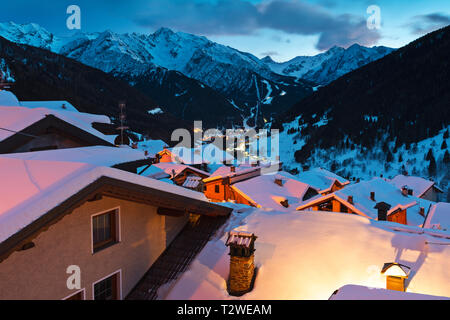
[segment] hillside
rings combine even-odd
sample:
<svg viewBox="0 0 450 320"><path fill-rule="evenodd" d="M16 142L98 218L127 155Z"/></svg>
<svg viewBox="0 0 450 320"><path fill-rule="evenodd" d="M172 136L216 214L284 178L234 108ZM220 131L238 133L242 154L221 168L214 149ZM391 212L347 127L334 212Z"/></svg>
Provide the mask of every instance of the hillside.
<svg viewBox="0 0 450 320"><path fill-rule="evenodd" d="M315 165L330 165L336 152L340 154L352 154L351 150L357 150L358 155L368 167L376 160L368 154L377 153L377 163L393 163L399 161L399 167L414 167L399 156L398 150L413 152L418 145L427 145L434 153L438 166L448 148L442 145L444 130L450 125L450 63L448 58L450 51L450 26L429 34L386 56L338 79L302 100L273 123L273 127L285 128L284 134L289 141L289 151L285 162L291 162L292 167ZM449 181L448 162L435 173L429 175L445 184ZM355 167L349 167L349 160L345 163L336 160L333 166L335 170L342 169L357 175ZM423 174L428 174L429 160L415 168ZM411 155L420 162L429 149ZM377 174L389 172L383 165L377 170ZM427 144L428 139L436 140Z"/></svg>
<svg viewBox="0 0 450 320"><path fill-rule="evenodd" d="M84 112L107 115L113 119L117 119L119 114L118 105L119 100L125 100L127 104L127 121L132 130L146 134L155 139L170 140L170 132L175 128L188 126L183 122L166 112L151 115L147 112L158 106L147 96L127 83L101 71L65 57L46 50L26 45L18 45L0 37L0 65L2 73L10 81L14 80L14 84L11 90L20 100L66 100L77 107L79 111Z"/></svg>

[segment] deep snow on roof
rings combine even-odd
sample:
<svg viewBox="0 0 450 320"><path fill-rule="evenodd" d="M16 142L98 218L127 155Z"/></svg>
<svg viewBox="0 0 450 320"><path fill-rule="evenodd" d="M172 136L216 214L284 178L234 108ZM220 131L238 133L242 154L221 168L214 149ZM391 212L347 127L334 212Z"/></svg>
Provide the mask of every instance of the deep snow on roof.
<svg viewBox="0 0 450 320"><path fill-rule="evenodd" d="M407 225L420 226L424 223L424 217L419 214L420 208L421 207L425 208L425 213L433 202L412 196L404 196L398 188L381 178L376 177L372 179L347 186L342 189L335 192L324 197L331 197L336 196L345 202L347 201L349 196L353 197L354 207L364 215L373 219L377 219L378 215L378 210L374 208L376 204L380 202L385 202L392 206L390 210L391 211L395 208L407 208ZM319 196L313 198L306 203L311 203L323 198ZM375 192L375 201L371 200L370 197L371 192ZM301 209L306 204L302 204L299 209Z"/></svg>
<svg viewBox="0 0 450 320"><path fill-rule="evenodd" d="M96 130L92 126L92 122L110 123L110 119L106 116L69 111L54 110L43 108L36 108L32 109L25 107L8 107L0 106L0 127L15 131L20 131L43 119L48 115L52 115L81 129L108 142L113 143L115 136L107 136ZM2 130L0 132L0 141L5 139L15 134L14 132Z"/></svg>
<svg viewBox="0 0 450 320"><path fill-rule="evenodd" d="M440 203L433 204L427 216L424 224L424 228L440 229L445 231L450 232L450 203L438 202Z"/></svg>
<svg viewBox="0 0 450 320"><path fill-rule="evenodd" d="M215 171L211 173L210 177L222 176L223 177L227 176L233 173L231 171L231 166L221 165L215 170ZM250 165L246 164L242 164L238 166L234 166L235 173L236 172L240 172L244 170L249 170L247 169L254 168Z"/></svg>
<svg viewBox="0 0 450 320"><path fill-rule="evenodd" d="M256 205L266 208L271 208L277 210L291 210L296 208L301 203L304 196L310 186L300 181L292 175L284 171L280 171L275 174L263 174L259 176L233 184L232 188L238 191L242 195ZM288 199L289 208L284 207L279 203ZM275 183L275 179L281 179L282 186Z"/></svg>
<svg viewBox="0 0 450 320"><path fill-rule="evenodd" d="M20 104L19 100L17 98L12 92L5 90L0 90L0 106L19 106Z"/></svg>
<svg viewBox="0 0 450 320"><path fill-rule="evenodd" d="M206 172L197 168L182 164L176 163L164 162L160 162L162 163L156 163L151 166L153 166L162 170L173 177L177 176L179 174L183 171L187 169L190 169L202 175L209 176L209 173Z"/></svg>
<svg viewBox="0 0 450 320"><path fill-rule="evenodd" d="M166 296L161 290L160 298L175 299L328 299L335 290L349 284L381 288L386 287L386 277L380 273L384 263L394 261L410 266L412 270L407 292L450 297L450 242L442 240L436 245L436 239L428 235L394 231L383 227L391 223L369 220L359 216L317 212L285 212L248 208L233 211L229 224L206 245L193 262L190 267L171 287ZM253 291L238 298L229 296L226 290L226 283L229 271L229 259L228 250L225 245L228 230L253 232L258 238L255 243L255 261L258 271ZM430 238L434 240L427 244Z"/></svg>
<svg viewBox="0 0 450 320"><path fill-rule="evenodd" d="M138 144L138 149L146 151L148 151L149 155L155 155L162 150L167 145L164 141L160 140L156 140L148 139L149 140L139 141Z"/></svg>
<svg viewBox="0 0 450 320"><path fill-rule="evenodd" d="M428 180L425 179L420 177L414 176L397 175L397 176L393 178L390 182L400 189L405 186L413 190L413 196L420 197L430 188L435 184L435 182Z"/></svg>
<svg viewBox="0 0 450 320"><path fill-rule="evenodd" d="M144 152L140 150L133 149L130 147L90 146L88 147L73 148L52 150L28 152L24 153L8 154L2 155L3 157L27 160L40 160L55 161L78 162L87 163L98 166L106 166L110 167L118 164L147 159Z"/></svg>
<svg viewBox="0 0 450 320"><path fill-rule="evenodd" d="M205 144L198 148L175 147L168 149L176 159L177 161L182 162L186 164L197 164L206 163L211 164L215 163L217 164L225 162L223 161L231 162L235 158L225 151L219 148L212 143L208 144Z"/></svg>
<svg viewBox="0 0 450 320"><path fill-rule="evenodd" d="M322 168L314 168L310 170L305 171L297 175L300 181L310 185L318 190L323 191L330 189L336 180L342 184L348 184L349 182L348 180L335 174L334 173Z"/></svg>
<svg viewBox="0 0 450 320"><path fill-rule="evenodd" d="M72 104L67 101L20 101L20 105L29 108L45 108L53 110L70 111L74 112L78 112L78 111Z"/></svg>
<svg viewBox="0 0 450 320"><path fill-rule="evenodd" d="M447 297L428 295L390 290L379 288L375 288L363 286L353 285L346 285L339 289L337 293L330 297L330 300L441 300L445 299L446 300L450 299Z"/></svg>
<svg viewBox="0 0 450 320"><path fill-rule="evenodd" d="M109 177L148 187L198 200L207 201L203 194L163 182L116 169L105 167L100 167L84 163L55 161L23 160L11 158L0 157L0 174L3 182L0 188L0 242L2 242L79 191L91 183L103 176Z"/></svg>

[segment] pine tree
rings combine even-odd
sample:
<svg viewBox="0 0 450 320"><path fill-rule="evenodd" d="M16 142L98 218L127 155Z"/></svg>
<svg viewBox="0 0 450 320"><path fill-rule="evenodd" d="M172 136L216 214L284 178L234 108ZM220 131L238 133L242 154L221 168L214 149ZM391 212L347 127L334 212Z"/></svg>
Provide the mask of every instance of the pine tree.
<svg viewBox="0 0 450 320"><path fill-rule="evenodd" d="M433 153L431 148L430 148L425 158L425 160L430 161L433 156L434 159Z"/></svg>
<svg viewBox="0 0 450 320"><path fill-rule="evenodd" d="M403 158L401 153L399 153L398 162L401 163L403 162Z"/></svg>
<svg viewBox="0 0 450 320"><path fill-rule="evenodd" d="M447 149L447 145L446 140L443 140L443 142L441 146L441 150L443 150Z"/></svg>
<svg viewBox="0 0 450 320"><path fill-rule="evenodd" d="M443 136L444 140L449 138L449 130L447 129L444 133L444 134Z"/></svg>
<svg viewBox="0 0 450 320"><path fill-rule="evenodd" d="M450 155L448 150L445 151L447 152L445 152L443 160L444 164L449 164L450 162Z"/></svg>
<svg viewBox="0 0 450 320"><path fill-rule="evenodd" d="M388 150L386 157L386 161L387 163L391 163L393 161L393 157L392 153Z"/></svg>
<svg viewBox="0 0 450 320"><path fill-rule="evenodd" d="M430 176L435 176L436 174L436 162L434 157L432 153L431 155L431 159L430 157L429 163L428 172Z"/></svg>

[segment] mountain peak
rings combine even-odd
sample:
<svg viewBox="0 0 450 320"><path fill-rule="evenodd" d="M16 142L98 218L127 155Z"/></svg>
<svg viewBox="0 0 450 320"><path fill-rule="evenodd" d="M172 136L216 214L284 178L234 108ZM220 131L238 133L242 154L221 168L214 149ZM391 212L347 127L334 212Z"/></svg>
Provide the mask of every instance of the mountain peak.
<svg viewBox="0 0 450 320"><path fill-rule="evenodd" d="M158 36L165 35L169 35L169 36L174 34L174 30L173 32L170 28L165 27L161 27L153 33L155 34L153 35Z"/></svg>
<svg viewBox="0 0 450 320"><path fill-rule="evenodd" d="M267 64L268 63L274 63L274 60L268 55L261 59L262 62Z"/></svg>

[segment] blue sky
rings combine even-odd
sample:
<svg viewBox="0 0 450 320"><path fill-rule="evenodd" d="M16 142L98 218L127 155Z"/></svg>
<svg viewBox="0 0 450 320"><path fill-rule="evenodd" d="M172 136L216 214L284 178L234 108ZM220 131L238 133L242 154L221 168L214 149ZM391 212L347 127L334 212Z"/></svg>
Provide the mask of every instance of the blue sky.
<svg viewBox="0 0 450 320"><path fill-rule="evenodd" d="M0 21L13 21L17 23L36 22L57 35L64 35L69 32L66 27L66 8L73 3L81 7L82 31L87 32L102 31L109 29L118 32L133 32L150 33L163 26L177 30L206 36L212 40L261 57L270 54L274 60L284 61L299 55L314 55L335 45L347 47L355 42L365 46L382 45L393 47L400 47L428 32L450 24L450 0L352 0L209 0L63 0L45 1L15 0L7 2L3 1L0 13ZM381 28L373 30L367 28L366 21L369 16L366 11L369 5L378 5L381 11Z"/></svg>

